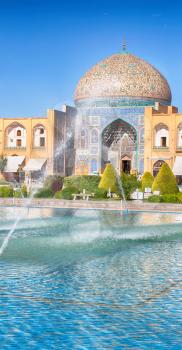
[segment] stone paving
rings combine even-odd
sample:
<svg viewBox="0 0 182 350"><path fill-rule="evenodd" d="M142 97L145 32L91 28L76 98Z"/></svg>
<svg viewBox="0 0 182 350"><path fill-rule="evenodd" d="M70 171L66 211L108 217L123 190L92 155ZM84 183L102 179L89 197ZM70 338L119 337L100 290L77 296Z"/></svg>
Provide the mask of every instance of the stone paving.
<svg viewBox="0 0 182 350"><path fill-rule="evenodd" d="M55 208L60 208L83 209L94 209L115 210L119 210L126 211L124 210L135 211L170 212L182 212L182 204L158 203L149 203L141 201L129 201L125 202L121 201L108 201L110 200L104 201L70 200L48 199L37 199L33 198L33 199L27 198L29 199L15 198L0 198L0 206L6 207L10 206L25 207L40 207L44 208L48 207Z"/></svg>

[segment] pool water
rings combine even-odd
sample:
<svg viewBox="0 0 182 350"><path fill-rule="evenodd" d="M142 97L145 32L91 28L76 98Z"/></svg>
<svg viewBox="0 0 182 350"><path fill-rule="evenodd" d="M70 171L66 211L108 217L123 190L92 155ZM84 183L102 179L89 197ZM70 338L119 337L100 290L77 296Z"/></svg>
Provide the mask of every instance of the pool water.
<svg viewBox="0 0 182 350"><path fill-rule="evenodd" d="M151 349L182 349L182 214L130 213L126 215L113 211L75 210L31 209L27 213L25 209L0 208L0 244L18 215L22 215L22 219L0 260L0 349L16 349L20 350L39 349L44 350L57 349L99 349L130 349L134 350Z"/></svg>

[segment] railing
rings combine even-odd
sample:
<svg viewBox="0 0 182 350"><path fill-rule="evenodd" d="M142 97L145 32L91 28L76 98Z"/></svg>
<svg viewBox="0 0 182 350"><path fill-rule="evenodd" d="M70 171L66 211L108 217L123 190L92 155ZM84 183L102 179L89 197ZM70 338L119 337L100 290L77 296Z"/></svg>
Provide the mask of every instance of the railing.
<svg viewBox="0 0 182 350"><path fill-rule="evenodd" d="M20 146L10 147L12 146L5 146L5 149L14 150L18 150L16 149L21 150L26 150L26 147Z"/></svg>
<svg viewBox="0 0 182 350"><path fill-rule="evenodd" d="M153 146L154 151L155 150L164 151L169 151L169 147L167 145L166 147L160 146Z"/></svg>
<svg viewBox="0 0 182 350"><path fill-rule="evenodd" d="M46 146L33 146L32 149L39 150L45 150L46 148Z"/></svg>
<svg viewBox="0 0 182 350"><path fill-rule="evenodd" d="M182 153L182 146L176 146L176 151L181 151Z"/></svg>

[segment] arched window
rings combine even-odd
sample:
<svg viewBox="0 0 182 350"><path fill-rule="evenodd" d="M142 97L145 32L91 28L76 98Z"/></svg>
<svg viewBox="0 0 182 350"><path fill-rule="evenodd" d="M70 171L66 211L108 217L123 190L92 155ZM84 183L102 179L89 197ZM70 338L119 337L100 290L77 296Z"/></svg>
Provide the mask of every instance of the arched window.
<svg viewBox="0 0 182 350"><path fill-rule="evenodd" d="M125 133L122 137L120 141L120 146L121 152L120 150L121 154L129 153L130 151L130 144L129 135Z"/></svg>
<svg viewBox="0 0 182 350"><path fill-rule="evenodd" d="M154 133L154 146L157 147L162 147L160 148L168 147L169 145L169 132L168 128L165 124L161 123L159 123L159 124L155 126Z"/></svg>
<svg viewBox="0 0 182 350"><path fill-rule="evenodd" d="M83 149L88 147L88 134L86 129L82 129L80 135L80 145L82 149L83 147Z"/></svg>
<svg viewBox="0 0 182 350"><path fill-rule="evenodd" d="M178 126L177 131L177 147L178 147L182 148L182 124L181 122Z"/></svg>
<svg viewBox="0 0 182 350"><path fill-rule="evenodd" d="M17 130L17 136L21 136L21 130L19 130L21 129Z"/></svg>
<svg viewBox="0 0 182 350"><path fill-rule="evenodd" d="M158 160L158 161L154 163L153 168L153 176L156 176L158 173L161 167L165 162L162 160Z"/></svg>
<svg viewBox="0 0 182 350"><path fill-rule="evenodd" d="M22 148L26 147L26 131L25 127L21 124L17 122L12 122L6 129L5 136L5 147L10 148Z"/></svg>
<svg viewBox="0 0 182 350"><path fill-rule="evenodd" d="M92 159L91 162L91 173L99 172L98 171L98 164L96 159Z"/></svg>
<svg viewBox="0 0 182 350"><path fill-rule="evenodd" d="M35 149L36 147L41 148L39 147L44 148L46 145L46 130L44 126L40 124L39 124L34 127L34 145Z"/></svg>
<svg viewBox="0 0 182 350"><path fill-rule="evenodd" d="M95 143L93 144L98 143L98 131L95 129L93 129L91 133L91 143Z"/></svg>

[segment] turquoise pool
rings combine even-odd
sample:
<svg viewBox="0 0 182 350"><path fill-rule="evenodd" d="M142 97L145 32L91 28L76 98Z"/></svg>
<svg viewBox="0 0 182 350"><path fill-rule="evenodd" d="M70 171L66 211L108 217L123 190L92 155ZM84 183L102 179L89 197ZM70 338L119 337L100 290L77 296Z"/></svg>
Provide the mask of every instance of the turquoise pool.
<svg viewBox="0 0 182 350"><path fill-rule="evenodd" d="M18 215L22 215L23 219L19 224L6 250L0 258L0 349L36 350L57 349L74 349L78 350L93 349L99 350L108 349L130 349L134 350L151 349L182 349L182 214L131 213L124 215L119 212L109 211L75 210L30 209L28 214L25 209L0 208L0 244L12 225L14 220Z"/></svg>

